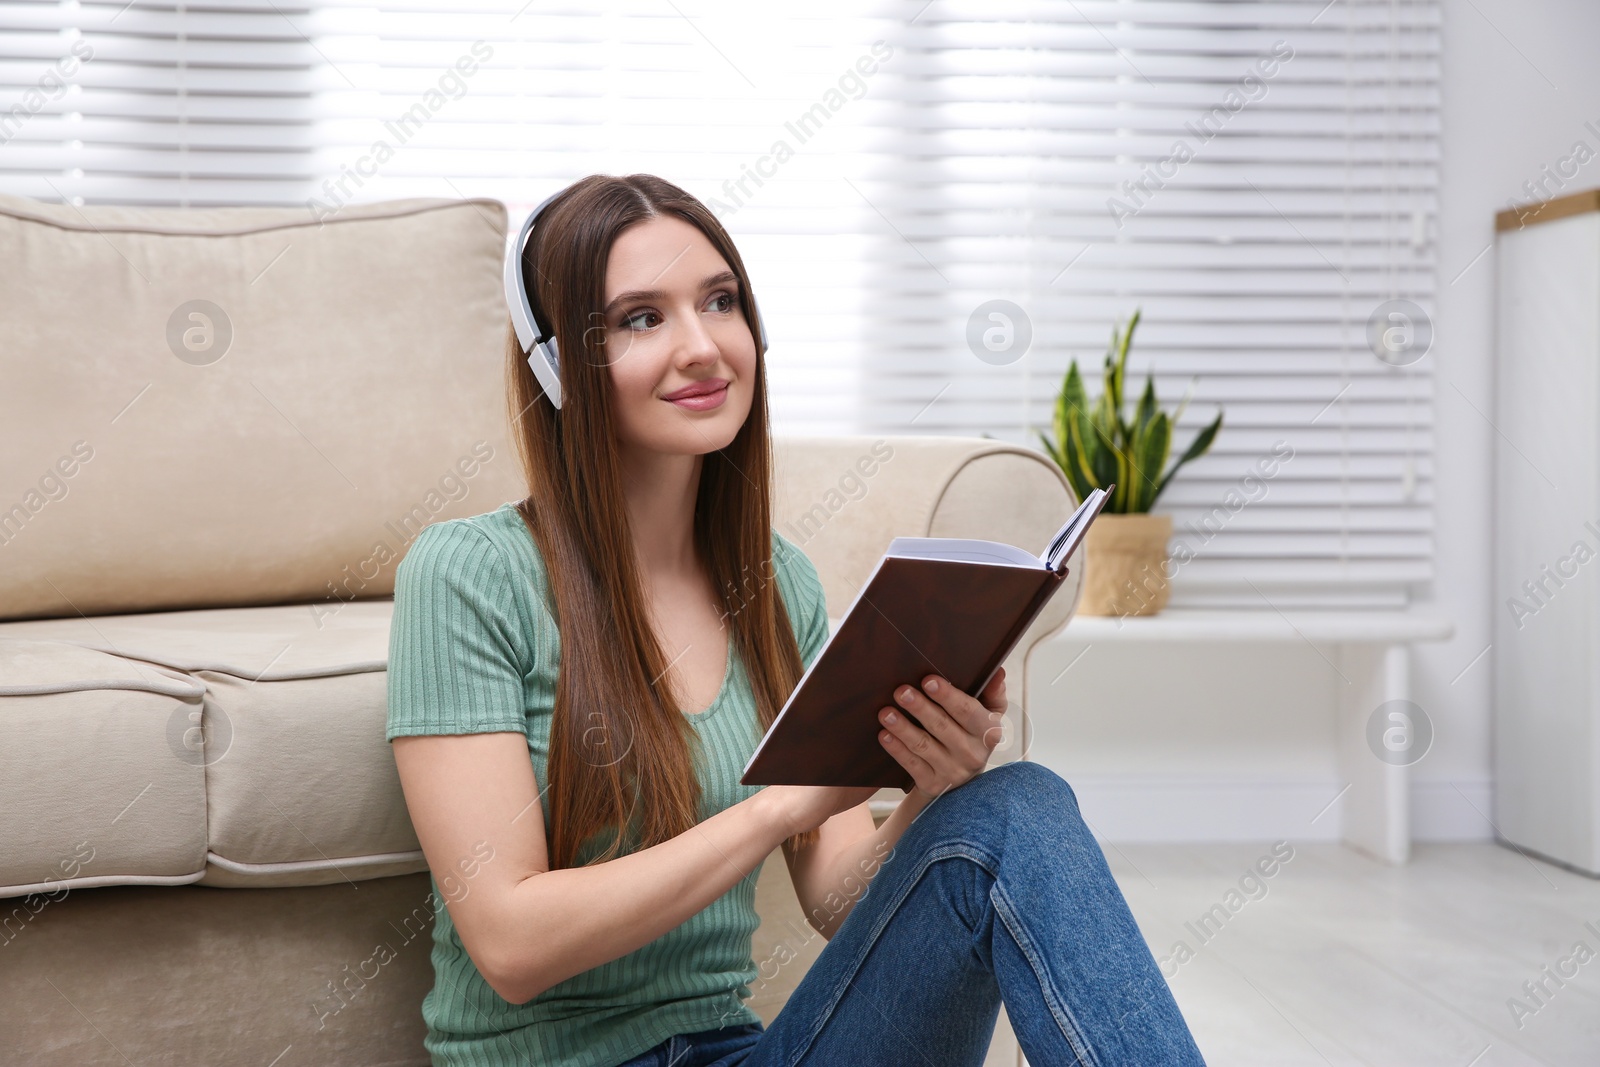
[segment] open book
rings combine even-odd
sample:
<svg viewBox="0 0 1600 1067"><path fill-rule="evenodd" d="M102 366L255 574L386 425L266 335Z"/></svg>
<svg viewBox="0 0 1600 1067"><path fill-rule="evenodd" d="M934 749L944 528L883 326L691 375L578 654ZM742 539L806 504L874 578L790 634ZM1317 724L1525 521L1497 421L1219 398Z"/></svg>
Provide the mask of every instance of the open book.
<svg viewBox="0 0 1600 1067"><path fill-rule="evenodd" d="M835 631L813 661L747 763L740 780L745 785L779 784L912 787L913 779L877 740L879 708L898 705L892 695L901 685L919 686L925 675L936 674L973 697L981 693L1041 610L1064 582L1067 561L1106 502L1109 489L1092 491L1038 556L1003 542L974 539L895 537Z"/></svg>

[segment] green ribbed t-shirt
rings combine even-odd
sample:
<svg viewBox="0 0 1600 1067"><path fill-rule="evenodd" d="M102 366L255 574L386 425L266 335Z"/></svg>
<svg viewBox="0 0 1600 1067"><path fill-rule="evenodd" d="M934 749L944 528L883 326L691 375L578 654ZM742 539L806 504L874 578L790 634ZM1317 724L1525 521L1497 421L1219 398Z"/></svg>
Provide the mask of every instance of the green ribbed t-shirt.
<svg viewBox="0 0 1600 1067"><path fill-rule="evenodd" d="M548 827L546 762L560 657L553 599L539 551L513 503L484 514L434 523L421 531L397 570L389 648L386 737L512 731L525 734ZM753 905L759 866L722 896L673 930L627 955L571 977L523 1004L511 1004L492 990L464 949L436 880L432 880L434 985L421 1003L433 1064L469 1067L614 1067L677 1034L760 1021L744 1001L757 974L750 941L759 921ZM708 710L687 716L703 748L701 820L753 795L761 789L737 781L761 735L751 688L730 636L728 664L721 690ZM814 566L798 547L773 531L773 571L807 666L828 638L824 592ZM603 842L597 835L579 854L592 857Z"/></svg>

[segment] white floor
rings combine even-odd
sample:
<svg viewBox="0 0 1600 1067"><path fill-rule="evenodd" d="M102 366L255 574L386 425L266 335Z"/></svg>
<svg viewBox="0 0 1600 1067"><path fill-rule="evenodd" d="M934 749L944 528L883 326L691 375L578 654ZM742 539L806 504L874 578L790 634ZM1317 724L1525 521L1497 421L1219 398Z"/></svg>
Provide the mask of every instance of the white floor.
<svg viewBox="0 0 1600 1067"><path fill-rule="evenodd" d="M1269 879L1254 872L1257 861L1272 854L1271 843L1256 845L1108 845L1102 846L1156 957L1164 958L1172 987L1210 1067L1345 1067L1497 1067L1542 1064L1552 1067L1600 1066L1600 883L1494 844L1419 845L1410 864L1392 868L1339 845L1297 845ZM1535 1000L1523 986L1543 982ZM1209 911L1214 916L1205 930L1197 922ZM1193 955L1172 954L1180 941Z"/></svg>

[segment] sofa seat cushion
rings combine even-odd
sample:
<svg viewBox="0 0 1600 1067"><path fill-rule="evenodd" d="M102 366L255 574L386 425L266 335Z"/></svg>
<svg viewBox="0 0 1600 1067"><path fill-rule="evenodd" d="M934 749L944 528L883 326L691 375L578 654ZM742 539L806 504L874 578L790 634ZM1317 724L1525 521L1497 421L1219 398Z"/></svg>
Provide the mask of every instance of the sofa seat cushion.
<svg viewBox="0 0 1600 1067"><path fill-rule="evenodd" d="M73 887L124 884L181 884L200 880L206 865L206 778L203 763L181 747L201 720L204 686L193 677L155 664L135 662L71 642L13 636L0 627L0 714L0 879L0 897L24 897L27 908L7 907L0 916L0 944L22 935L34 911Z"/></svg>
<svg viewBox="0 0 1600 1067"><path fill-rule="evenodd" d="M136 664L160 671L204 691L203 741L188 752L188 764L174 755L161 728L152 734L157 756L192 775L205 800L194 829L202 843L203 884L235 886L307 885L351 881L427 869L408 817L392 756L384 737L387 647L392 599L346 602L330 613L326 604L220 609L0 623L0 636L24 637L124 665L106 674L127 675ZM70 679L71 665L63 662L58 673Z"/></svg>

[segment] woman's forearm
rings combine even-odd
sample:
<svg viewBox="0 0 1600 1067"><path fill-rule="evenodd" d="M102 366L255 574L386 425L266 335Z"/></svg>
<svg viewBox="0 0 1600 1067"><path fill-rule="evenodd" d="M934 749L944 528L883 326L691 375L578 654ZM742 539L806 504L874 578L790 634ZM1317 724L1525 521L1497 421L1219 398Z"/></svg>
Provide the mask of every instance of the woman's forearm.
<svg viewBox="0 0 1600 1067"><path fill-rule="evenodd" d="M599 864L541 872L527 877L515 886L497 921L494 988L513 1003L523 1003L561 981L622 956L669 932L712 903L758 866L791 832L784 809L763 791L712 816L674 839Z"/></svg>
<svg viewBox="0 0 1600 1067"><path fill-rule="evenodd" d="M827 862L821 884L814 893L815 899L802 901L811 924L829 940L850 912L883 863L887 860L900 836L916 817L931 801L917 789L912 789L901 800L889 817L873 831L842 848Z"/></svg>

